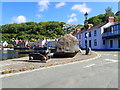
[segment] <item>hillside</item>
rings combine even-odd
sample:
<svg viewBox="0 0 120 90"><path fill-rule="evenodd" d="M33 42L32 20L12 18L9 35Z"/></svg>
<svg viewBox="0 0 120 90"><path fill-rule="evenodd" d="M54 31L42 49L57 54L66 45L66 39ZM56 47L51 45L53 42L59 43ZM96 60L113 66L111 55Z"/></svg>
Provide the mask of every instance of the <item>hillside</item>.
<svg viewBox="0 0 120 90"><path fill-rule="evenodd" d="M12 38L22 39L27 40L31 40L29 41L37 39L51 38L55 38L60 37L60 36L65 34L66 32L66 31L62 29L62 28L65 23L63 22L50 21L46 22L42 22L38 23L34 22L29 22L18 24L17 23L11 24L2 25L1 28L2 26L2 38L4 42L5 40L9 42Z"/></svg>

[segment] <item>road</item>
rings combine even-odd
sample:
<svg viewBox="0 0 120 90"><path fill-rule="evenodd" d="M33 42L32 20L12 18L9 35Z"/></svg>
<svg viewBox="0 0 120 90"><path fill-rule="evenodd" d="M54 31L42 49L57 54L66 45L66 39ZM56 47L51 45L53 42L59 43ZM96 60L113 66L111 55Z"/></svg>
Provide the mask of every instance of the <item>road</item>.
<svg viewBox="0 0 120 90"><path fill-rule="evenodd" d="M49 68L37 70L32 71L28 72L24 72L24 73L7 76L4 76L2 79L2 87L5 88L118 88L118 52L114 51L100 51L96 53L98 53L101 55L100 58L99 58L92 60L83 62L79 62L71 64L57 66Z"/></svg>

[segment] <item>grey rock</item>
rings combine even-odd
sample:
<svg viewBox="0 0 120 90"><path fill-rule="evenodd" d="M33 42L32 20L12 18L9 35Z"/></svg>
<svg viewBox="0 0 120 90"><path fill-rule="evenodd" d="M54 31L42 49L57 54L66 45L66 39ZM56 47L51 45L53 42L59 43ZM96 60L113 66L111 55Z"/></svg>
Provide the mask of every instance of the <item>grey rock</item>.
<svg viewBox="0 0 120 90"><path fill-rule="evenodd" d="M70 34L67 34L65 35L58 40L57 45L57 52L67 52L65 51L74 52L78 52L80 49L78 45L78 41L77 38Z"/></svg>

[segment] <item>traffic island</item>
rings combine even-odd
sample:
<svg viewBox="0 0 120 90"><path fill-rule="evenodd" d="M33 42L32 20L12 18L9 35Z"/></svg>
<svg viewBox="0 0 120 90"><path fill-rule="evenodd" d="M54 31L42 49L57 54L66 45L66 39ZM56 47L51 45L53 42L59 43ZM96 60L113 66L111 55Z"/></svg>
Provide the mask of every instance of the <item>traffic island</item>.
<svg viewBox="0 0 120 90"><path fill-rule="evenodd" d="M7 74L20 72L30 70L38 69L40 68L53 66L63 64L70 63L78 61L83 61L96 58L99 56L96 52L92 51L91 54L87 55L81 53L77 53L73 58L53 58L49 59L46 63L42 63L42 62L38 60L39 61L29 61L29 57L24 57L15 59L11 59L3 61L0 62L2 66L0 67L2 68L1 73L2 75ZM84 51L83 53L85 53Z"/></svg>

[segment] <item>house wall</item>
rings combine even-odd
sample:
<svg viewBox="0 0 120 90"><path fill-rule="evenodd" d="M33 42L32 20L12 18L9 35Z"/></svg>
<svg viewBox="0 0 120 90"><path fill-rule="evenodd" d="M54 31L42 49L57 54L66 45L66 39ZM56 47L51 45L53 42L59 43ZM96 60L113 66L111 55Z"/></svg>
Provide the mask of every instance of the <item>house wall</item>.
<svg viewBox="0 0 120 90"><path fill-rule="evenodd" d="M105 26L101 27L101 30L98 32L100 33L99 37L100 35L99 39L100 37L99 42L100 42L99 45L100 43L100 48L98 49L106 49L106 44L104 46L103 41L104 39L102 37L103 31L104 33L104 28L103 27ZM106 39L105 42L106 43Z"/></svg>
<svg viewBox="0 0 120 90"><path fill-rule="evenodd" d="M92 30L91 33L91 37L92 45L91 49L100 49L101 45L101 36L100 32L101 28L98 29ZM96 38L97 45L95 47L94 42L94 41ZM95 30L96 30L96 36L94 36L94 34Z"/></svg>
<svg viewBox="0 0 120 90"><path fill-rule="evenodd" d="M79 33L77 33L72 36L75 36L78 40L78 44L81 49L81 34Z"/></svg>
<svg viewBox="0 0 120 90"><path fill-rule="evenodd" d="M104 47L102 45L101 47L102 41L101 28L98 28L98 29L94 29L94 30L90 31L88 31L88 33L91 32L91 36L90 38L88 34L88 37L87 42L87 46L89 46L89 42L91 39L91 49L100 49ZM83 48L85 49L86 48L85 43L86 38L85 35L86 32L83 32L81 36L82 36L81 44L82 43L81 45L82 47ZM95 47L94 42L94 41L96 38L97 45ZM96 30L96 37L94 34L95 31Z"/></svg>
<svg viewBox="0 0 120 90"><path fill-rule="evenodd" d="M84 31L82 34L81 32L81 48L85 48L85 35L84 37L85 33Z"/></svg>
<svg viewBox="0 0 120 90"><path fill-rule="evenodd" d="M118 48L118 40L120 39L117 38L115 39L107 39L106 42L106 49L115 49L119 49L120 51L120 48ZM113 40L113 47L111 48L110 45L110 40Z"/></svg>

